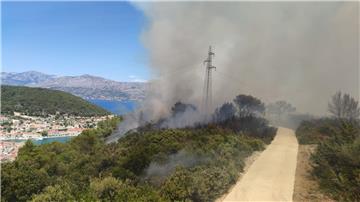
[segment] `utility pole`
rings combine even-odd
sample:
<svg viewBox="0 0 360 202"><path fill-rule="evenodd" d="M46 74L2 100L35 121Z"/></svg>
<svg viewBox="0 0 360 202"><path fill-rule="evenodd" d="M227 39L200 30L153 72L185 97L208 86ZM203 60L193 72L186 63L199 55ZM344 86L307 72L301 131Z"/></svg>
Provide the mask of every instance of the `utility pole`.
<svg viewBox="0 0 360 202"><path fill-rule="evenodd" d="M215 54L212 51L211 46L209 46L208 56L204 63L206 66L206 70L204 83L204 87L203 106L203 112L205 116L205 119L208 119L207 115L208 115L210 108L211 110L212 104L212 69L216 69L216 67L212 65L212 59Z"/></svg>

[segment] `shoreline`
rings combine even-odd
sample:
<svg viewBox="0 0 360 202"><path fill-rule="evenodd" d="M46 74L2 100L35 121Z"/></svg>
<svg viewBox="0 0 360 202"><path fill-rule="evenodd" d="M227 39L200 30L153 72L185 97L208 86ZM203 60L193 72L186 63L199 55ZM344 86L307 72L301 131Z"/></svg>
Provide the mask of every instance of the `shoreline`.
<svg viewBox="0 0 360 202"><path fill-rule="evenodd" d="M22 137L16 138L10 138L4 137L6 138L0 137L0 141L19 141L36 140L41 140L54 138L65 137L74 137L80 135L78 134L74 135L65 135L53 136L37 137L26 138Z"/></svg>

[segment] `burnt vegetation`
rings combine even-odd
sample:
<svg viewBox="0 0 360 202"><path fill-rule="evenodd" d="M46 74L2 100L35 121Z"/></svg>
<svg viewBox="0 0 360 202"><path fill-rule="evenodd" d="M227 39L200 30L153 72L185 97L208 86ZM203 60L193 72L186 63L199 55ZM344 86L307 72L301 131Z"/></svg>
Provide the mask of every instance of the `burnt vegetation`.
<svg viewBox="0 0 360 202"><path fill-rule="evenodd" d="M244 133L250 136L262 139L262 140L269 144L273 138L275 134L275 128L268 126L268 121L263 117L265 113L265 105L258 99L252 96L248 95L238 95L233 101L234 104L230 103L225 103L219 108L215 110L213 117L213 121L218 125L223 128L229 129L233 132L238 133Z"/></svg>

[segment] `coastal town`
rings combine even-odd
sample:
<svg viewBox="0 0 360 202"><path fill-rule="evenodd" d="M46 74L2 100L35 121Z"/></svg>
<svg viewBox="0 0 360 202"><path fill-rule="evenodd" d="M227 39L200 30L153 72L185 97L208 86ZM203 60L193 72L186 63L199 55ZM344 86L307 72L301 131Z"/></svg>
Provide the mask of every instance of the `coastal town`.
<svg viewBox="0 0 360 202"><path fill-rule="evenodd" d="M84 130L90 128L96 128L97 123L113 117L113 115L89 117L74 116L57 114L55 115L49 115L45 117L31 116L26 115L16 112L12 115L0 115L0 128L1 134L0 138L1 144L0 143L1 154L0 158L1 162L15 159L17 155L19 148L23 145L26 140L42 140L48 138L66 137L77 136Z"/></svg>

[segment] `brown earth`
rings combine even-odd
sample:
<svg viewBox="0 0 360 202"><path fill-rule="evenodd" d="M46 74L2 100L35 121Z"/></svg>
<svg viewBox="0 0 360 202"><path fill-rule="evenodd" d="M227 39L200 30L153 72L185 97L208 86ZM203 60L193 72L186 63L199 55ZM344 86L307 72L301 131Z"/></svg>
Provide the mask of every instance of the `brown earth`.
<svg viewBox="0 0 360 202"><path fill-rule="evenodd" d="M311 164L310 159L311 154L315 151L317 145L299 145L297 159L297 163L295 179L293 198L294 202L312 201L319 202L325 202L323 201L333 202L334 200L325 195L319 191L319 186L315 179L312 178L311 174L312 168Z"/></svg>

